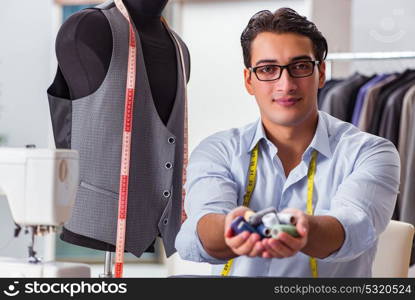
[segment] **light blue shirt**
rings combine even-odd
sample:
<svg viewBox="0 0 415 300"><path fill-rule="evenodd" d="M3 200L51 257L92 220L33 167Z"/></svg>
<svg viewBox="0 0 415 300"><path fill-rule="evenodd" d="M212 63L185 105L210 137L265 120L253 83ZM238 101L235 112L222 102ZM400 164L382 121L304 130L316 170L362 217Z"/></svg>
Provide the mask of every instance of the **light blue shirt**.
<svg viewBox="0 0 415 300"><path fill-rule="evenodd" d="M337 119L324 112L319 111L318 125L312 141L302 156L302 160L286 177L281 161L277 155L278 149L267 139L261 120L241 128L229 130L217 133L203 140L192 152L187 171L185 208L188 218L183 224L176 240L176 248L182 259L213 264L213 275L219 275L226 261L214 258L205 251L198 236L196 228L200 218L209 213L226 214L236 207L242 205L251 151L258 141L260 145L258 161L256 186L251 199L250 208L256 211L268 207L276 207L278 211L291 207L306 211L307 181L307 173L312 150L318 150L317 165L314 184L313 205L316 215L329 215L339 220L345 231L345 240L340 249L324 259L317 259L319 277L371 277L372 264L376 251L378 236L386 228L394 209L399 186L400 166L399 155L394 145L386 139L363 132L351 124ZM280 259L251 258L246 256L240 256L235 259L231 271L232 276L312 277L309 262L309 256L300 252L291 257Z"/></svg>

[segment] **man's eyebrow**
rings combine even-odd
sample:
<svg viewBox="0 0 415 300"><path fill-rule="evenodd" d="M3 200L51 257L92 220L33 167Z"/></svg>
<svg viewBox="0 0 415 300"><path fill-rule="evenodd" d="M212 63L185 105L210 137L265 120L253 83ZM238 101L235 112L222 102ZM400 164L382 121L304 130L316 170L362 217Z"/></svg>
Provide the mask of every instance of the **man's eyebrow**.
<svg viewBox="0 0 415 300"><path fill-rule="evenodd" d="M301 55L299 56L298 56L291 58L290 62L298 61L301 60L313 60L313 58L308 55ZM278 62L278 60L274 59L263 59L258 61L257 61L255 65L257 66L257 65L266 63L270 63L277 64Z"/></svg>
<svg viewBox="0 0 415 300"><path fill-rule="evenodd" d="M306 60L313 60L313 58L308 55L300 55L302 56L297 56L291 59L291 61Z"/></svg>
<svg viewBox="0 0 415 300"><path fill-rule="evenodd" d="M278 62L277 60L273 59L263 59L258 61L257 61L255 65L257 66L257 65L265 63L274 63L274 64Z"/></svg>

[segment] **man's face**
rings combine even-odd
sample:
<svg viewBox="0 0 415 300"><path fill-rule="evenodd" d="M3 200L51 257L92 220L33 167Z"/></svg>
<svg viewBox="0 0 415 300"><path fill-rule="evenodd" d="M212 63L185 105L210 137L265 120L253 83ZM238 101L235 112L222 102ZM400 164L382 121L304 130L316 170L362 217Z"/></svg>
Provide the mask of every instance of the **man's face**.
<svg viewBox="0 0 415 300"><path fill-rule="evenodd" d="M254 73L246 69L244 70L245 84L247 89L250 94L255 96L260 110L261 116L264 122L271 122L277 125L286 126L296 126L307 120L313 113L317 111L317 90L324 85L325 75L325 63L321 65L316 65L312 75L308 77L298 78L294 78L289 75L287 69L284 69L280 78L274 81L261 81L256 77ZM266 32L258 34L251 44L251 66L254 67L268 65L272 64L283 65L298 61L306 61L315 60L312 41L308 37L292 33L285 33L281 34Z"/></svg>

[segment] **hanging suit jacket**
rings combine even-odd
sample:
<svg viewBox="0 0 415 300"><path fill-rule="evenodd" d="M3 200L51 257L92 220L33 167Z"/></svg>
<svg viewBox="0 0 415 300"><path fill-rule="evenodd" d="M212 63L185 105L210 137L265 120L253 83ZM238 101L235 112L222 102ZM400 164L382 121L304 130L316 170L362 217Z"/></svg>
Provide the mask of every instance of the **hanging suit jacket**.
<svg viewBox="0 0 415 300"><path fill-rule="evenodd" d="M407 156L407 148L408 134L411 130L410 128L411 124L411 120L414 114L415 96L415 84L406 92L403 100L403 104L400 123L400 128L398 148L399 152L401 156L401 164L405 166L405 160Z"/></svg>
<svg viewBox="0 0 415 300"><path fill-rule="evenodd" d="M324 101L330 89L334 87L343 80L337 79L331 79L327 81L326 81L324 85L321 89L318 90L318 108L321 109L324 104Z"/></svg>
<svg viewBox="0 0 415 300"><path fill-rule="evenodd" d="M415 85L413 85L406 93L403 100L403 104L400 127L399 146L399 150L401 161L401 184L400 189L401 193L398 199L399 217L400 220L408 223L415 224L415 199L413 196L415 192L413 185L415 180L409 176L415 176L413 169L414 169L414 161L413 156L414 147L411 143L415 142L414 133L415 135L415 116L414 112L415 98ZM411 264L415 264L415 241L412 249Z"/></svg>
<svg viewBox="0 0 415 300"><path fill-rule="evenodd" d="M356 73L349 77L344 80L329 90L327 93L322 106L322 110L330 114L335 117L344 121L350 121L352 117L355 102L357 94L361 86L367 82L370 78L361 74Z"/></svg>
<svg viewBox="0 0 415 300"><path fill-rule="evenodd" d="M99 6L110 25L113 37L113 52L108 72L102 84L97 91L88 96L74 100L60 98L48 93L53 128L57 148L68 146L79 151L80 159L80 180L76 199L71 218L64 226L71 232L110 244L115 245L116 239L120 167L128 52L129 24L116 7L113 2L109 1ZM185 93L186 84L183 79L183 72L188 75L189 61L187 51L183 51L186 70L182 70L179 47L185 50L186 46L177 34L169 29L170 34L175 45L178 70L177 94L172 111L166 126L161 120L154 105L148 80L139 36L135 30L137 42L136 89L132 137L125 250L139 257L152 243L157 236L161 236L167 257L175 252L174 244L175 238L181 224L181 218L184 115ZM179 44L174 40L173 35L178 39Z"/></svg>
<svg viewBox="0 0 415 300"><path fill-rule="evenodd" d="M407 70L401 74L393 81L384 86L379 94L379 98L376 105L368 132L377 135L379 135L380 124L383 113L385 108L385 104L386 104L390 96L395 90L408 82L413 80L415 77L415 71Z"/></svg>
<svg viewBox="0 0 415 300"><path fill-rule="evenodd" d="M369 89L366 94L365 97L359 118L358 125L359 129L363 131L368 131L377 102L379 94L383 87L397 78L397 75L393 74L379 82Z"/></svg>
<svg viewBox="0 0 415 300"><path fill-rule="evenodd" d="M415 224L415 201L413 195L415 195L415 155L409 155L406 160L405 173L405 180L403 192L399 200L400 220L408 223ZM407 153L415 153L415 119L412 115L411 122L411 129L408 136L408 148ZM411 257L411 265L415 263L415 239L414 242Z"/></svg>
<svg viewBox="0 0 415 300"><path fill-rule="evenodd" d="M390 75L384 74L381 75L377 75L360 87L356 100L353 111L352 117L351 119L351 123L356 126L358 125L359 120L362 108L365 97L369 89L375 85L376 83L380 82L384 79Z"/></svg>
<svg viewBox="0 0 415 300"><path fill-rule="evenodd" d="M404 97L409 88L415 84L415 79L404 84L396 89L390 96L385 105L384 111L381 118L379 130L379 136L383 137L393 142L396 147L398 147L399 135L399 129L402 110L402 106Z"/></svg>
<svg viewBox="0 0 415 300"><path fill-rule="evenodd" d="M402 110L402 107L404 96L410 87L415 84L414 80L408 82L403 84L395 89L390 95L386 102L379 126L379 136L383 137L393 142L396 147L398 147L399 139L399 129ZM393 215L393 219L400 220L401 202L403 187L402 183L400 187L400 192ZM404 170L406 166L401 164ZM401 177L401 183L403 180Z"/></svg>

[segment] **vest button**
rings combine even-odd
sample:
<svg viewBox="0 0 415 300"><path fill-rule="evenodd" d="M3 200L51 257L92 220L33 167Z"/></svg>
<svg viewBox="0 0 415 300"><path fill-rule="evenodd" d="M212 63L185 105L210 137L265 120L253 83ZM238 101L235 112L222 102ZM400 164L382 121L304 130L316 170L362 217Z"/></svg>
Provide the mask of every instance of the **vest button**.
<svg viewBox="0 0 415 300"><path fill-rule="evenodd" d="M167 190L166 189L163 193L163 195L166 199L167 198L170 196L170 192Z"/></svg>
<svg viewBox="0 0 415 300"><path fill-rule="evenodd" d="M163 221L163 224L166 225L168 224L168 220L166 217Z"/></svg>
<svg viewBox="0 0 415 300"><path fill-rule="evenodd" d="M165 165L166 169L171 169L172 168L172 164L169 162L168 161Z"/></svg>
<svg viewBox="0 0 415 300"><path fill-rule="evenodd" d="M170 144L174 144L175 142L175 138L173 137L169 137L168 140L169 145Z"/></svg>

